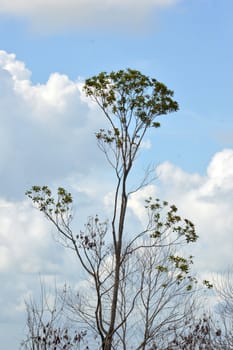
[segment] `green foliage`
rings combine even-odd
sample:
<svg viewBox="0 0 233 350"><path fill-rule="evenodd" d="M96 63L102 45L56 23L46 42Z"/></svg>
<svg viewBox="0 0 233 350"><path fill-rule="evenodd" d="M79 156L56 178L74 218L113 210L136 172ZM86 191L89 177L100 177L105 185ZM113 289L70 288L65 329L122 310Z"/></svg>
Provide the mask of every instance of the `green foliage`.
<svg viewBox="0 0 233 350"><path fill-rule="evenodd" d="M173 91L168 89L164 84L152 78L147 77L136 70L128 69L109 73L103 72L98 75L86 80L84 87L84 92L96 102L102 110L109 121L111 126L110 130L101 129L96 134L97 140L101 143L113 146L115 145L125 162L128 160L130 165L142 140L147 129L151 127L158 128L161 124L154 119L159 116L178 111L178 103L172 99L173 95Z"/></svg>
<svg viewBox="0 0 233 350"><path fill-rule="evenodd" d="M211 283L209 283L211 282L207 280L203 280L203 284L209 289L213 288L213 284Z"/></svg>
<svg viewBox="0 0 233 350"><path fill-rule="evenodd" d="M57 190L57 197L56 201L52 195L52 191L46 186L33 186L30 190L26 192L26 194L38 208L41 211L45 213L53 214L58 215L66 213L70 211L72 202L73 202L72 198L71 193L67 192L64 188L59 187Z"/></svg>
<svg viewBox="0 0 233 350"><path fill-rule="evenodd" d="M181 216L177 215L177 208L175 205L171 205L166 212L166 216L165 221L163 215L164 210L168 206L168 202L164 201L162 202L158 198L154 201L152 197L150 197L145 201L146 203L145 208L147 208L149 215L153 217L156 229L154 231L151 235L151 237L156 238L161 236L161 232L164 232L170 228L173 232L178 234L178 237L184 237L187 243L194 242L199 238L196 232L194 224L190 220L186 219L182 219Z"/></svg>
<svg viewBox="0 0 233 350"><path fill-rule="evenodd" d="M166 244L171 247L180 246L195 242L198 238L194 224L189 220L178 215L178 210L175 205L171 205L166 201L161 201L158 198L154 200L151 196L145 201L146 203L145 207L147 210L149 219L151 222L151 238L155 240L155 245L162 246L166 246ZM187 282L185 287L187 291L193 290L193 285L197 283L197 279L190 272L190 268L193 263L193 256L189 256L188 258L175 254L170 254L167 258L167 265L159 265L155 268L160 272L164 272L168 273L174 271L173 266L176 272L175 277L178 284L184 281ZM205 282L204 285L208 286ZM167 287L166 283L164 287Z"/></svg>
<svg viewBox="0 0 233 350"><path fill-rule="evenodd" d="M160 272L168 272L168 268L160 265L159 265L155 268Z"/></svg>
<svg viewBox="0 0 233 350"><path fill-rule="evenodd" d="M128 121L129 113L133 113L136 117L149 126L158 127L158 124L153 125L153 121L156 116L179 110L177 102L172 100L173 91L168 89L164 84L154 79L152 79L142 74L136 70L128 69L115 72L111 72L110 74L103 72L98 75L86 80L84 90L87 96L94 97L101 105L104 110L108 111L120 118L121 122L125 125Z"/></svg>

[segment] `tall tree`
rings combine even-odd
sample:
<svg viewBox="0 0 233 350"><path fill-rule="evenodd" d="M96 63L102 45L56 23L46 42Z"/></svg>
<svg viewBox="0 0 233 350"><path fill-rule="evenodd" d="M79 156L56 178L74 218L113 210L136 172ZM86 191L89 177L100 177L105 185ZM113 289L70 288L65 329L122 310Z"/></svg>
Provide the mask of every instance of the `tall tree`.
<svg viewBox="0 0 233 350"><path fill-rule="evenodd" d="M58 188L56 199L47 186L34 186L27 193L34 203L56 227L59 235L65 245L73 250L86 274L89 285L94 292L94 296L83 295L80 291L76 297L69 295L67 305L79 323L97 336L102 350L119 349L152 349L159 335L169 334L173 322L179 323L187 313L188 302L186 298L196 280L189 272L193 256L185 257L178 253L184 245L197 240L197 235L193 223L187 219L182 219L178 214L175 206L151 197L146 199L145 206L147 221L144 228L140 230L135 227L133 232L127 235L125 229L130 196L144 186L150 181L149 171L138 185L132 189L130 178L142 142L149 128L159 128L158 117L178 110L178 104L173 98L173 92L162 83L146 76L135 70L128 69L108 74L104 72L85 81L84 92L100 107L110 126L106 129L100 129L96 134L98 145L103 152L115 175L114 200L111 216L108 221L101 221L98 216L90 218L84 229L77 235L72 227L72 195L63 188ZM131 337L136 331L138 336Z"/></svg>

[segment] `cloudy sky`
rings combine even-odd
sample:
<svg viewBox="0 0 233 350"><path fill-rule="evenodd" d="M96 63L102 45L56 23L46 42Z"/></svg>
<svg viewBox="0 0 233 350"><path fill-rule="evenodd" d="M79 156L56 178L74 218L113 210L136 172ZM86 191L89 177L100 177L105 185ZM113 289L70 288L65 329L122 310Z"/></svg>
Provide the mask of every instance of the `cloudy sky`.
<svg viewBox="0 0 233 350"><path fill-rule="evenodd" d="M54 240L49 223L38 214L26 199L24 193L32 184L46 184L52 187L64 186L70 189L74 195L78 227L82 226L87 216L98 214L107 215L113 189L110 175L103 156L96 145L94 134L105 122L100 112L82 93L82 84L84 79L101 71L108 71L131 67L162 81L175 92L175 97L180 105L180 112L161 118L162 128L147 135L138 164L138 174L142 173L148 163L156 165L156 181L133 197L130 203L130 210L139 220L143 219L141 200L149 195L154 194L177 204L183 214L193 220L197 227L200 240L193 250L198 270L207 275L227 268L232 262L233 234L233 137L232 105L233 95L233 4L231 0L145 0L141 2L134 0L7 0L0 0L0 236L0 342L5 350L17 349L23 333L25 320L24 301L31 293L36 294L39 284L39 274L44 275L47 281L59 281L77 279L79 270L70 257Z"/></svg>

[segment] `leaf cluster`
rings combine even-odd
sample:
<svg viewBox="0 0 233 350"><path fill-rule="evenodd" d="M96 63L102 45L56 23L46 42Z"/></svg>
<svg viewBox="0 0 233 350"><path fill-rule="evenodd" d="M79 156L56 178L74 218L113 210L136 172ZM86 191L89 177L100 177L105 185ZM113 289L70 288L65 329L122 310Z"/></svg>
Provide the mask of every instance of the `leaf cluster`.
<svg viewBox="0 0 233 350"><path fill-rule="evenodd" d="M71 195L72 194L67 191L64 188L60 187L57 189L57 199L53 198L52 191L47 187L49 186L38 186L36 185L26 192L26 194L38 208L41 211L45 213L53 214L57 215L61 215L70 211L73 200Z"/></svg>
<svg viewBox="0 0 233 350"><path fill-rule="evenodd" d="M121 70L109 73L103 72L98 75L86 80L84 90L87 96L93 97L100 102L104 110L109 110L114 114L121 117L121 123L127 123L126 116L128 112L133 112L135 116L139 118L144 123L149 126L158 127L158 123L153 123L154 118L159 115L163 115L178 110L178 103L172 99L173 95L173 91L168 89L165 84L162 83L153 78L144 75L139 71L127 68L127 70Z"/></svg>
<svg viewBox="0 0 233 350"><path fill-rule="evenodd" d="M184 219L179 215L177 213L178 208L174 205L169 205L167 201L163 201L161 202L158 198L154 201L152 197L149 197L146 201L145 208L149 211L153 218L153 220L157 229L151 234L151 237L156 238L162 235L160 234L170 229L174 232L172 233L177 233L178 237L184 237L187 243L196 242L198 238L194 224L189 220L185 218ZM168 208L165 220L164 221L163 212L164 208L167 208Z"/></svg>

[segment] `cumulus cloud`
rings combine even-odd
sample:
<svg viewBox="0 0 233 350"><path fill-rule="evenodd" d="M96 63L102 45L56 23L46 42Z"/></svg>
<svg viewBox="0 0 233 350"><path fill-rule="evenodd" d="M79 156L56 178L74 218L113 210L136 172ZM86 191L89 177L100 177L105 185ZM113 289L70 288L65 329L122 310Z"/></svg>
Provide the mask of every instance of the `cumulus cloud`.
<svg viewBox="0 0 233 350"><path fill-rule="evenodd" d="M40 275L43 281L48 285L54 287L56 280L58 286L64 284L72 275L74 280L78 273L78 269L71 256L67 255L62 246L56 243L53 238L53 231L49 222L26 201L12 202L1 199L0 202L0 280L1 288L0 307L1 311L0 316L0 332L1 344L4 344L4 349L17 349L22 340L26 322L25 300L32 296L39 299L40 295Z"/></svg>
<svg viewBox="0 0 233 350"><path fill-rule="evenodd" d="M23 299L33 290L37 290L37 287L40 273L54 276L60 273L63 260L63 253L62 249L55 249L54 242L52 242L52 237L49 233L50 229L48 222L31 207L28 202L11 202L0 199L0 268L1 290L0 306L1 310L0 321L1 324L16 322L22 319L24 313L23 304Z"/></svg>
<svg viewBox="0 0 233 350"><path fill-rule="evenodd" d="M0 107L1 111L0 126L0 179L1 183L0 200L0 273L1 289L0 306L1 310L0 321L0 339L6 339L8 349L18 348L20 338L11 337L13 327L13 333L22 335L25 315L23 308L23 301L31 292L34 296L39 287L39 273L51 285L57 279L57 285L79 277L79 269L72 255L67 252L53 240L52 228L41 214L34 210L24 196L26 190L35 184L46 184L54 188L58 186L67 186L74 191L78 198L79 207L76 214L80 221L78 227L83 229L82 224L90 213L96 214L90 203L97 203L100 195L100 186L98 178L98 169L102 169L101 165L104 158L96 146L95 131L105 126L105 122L96 108L83 94L82 89L83 82L79 79L75 81L70 80L68 76L53 72L44 84L33 84L31 80L31 73L23 62L19 61L14 54L10 54L4 51L0 51Z"/></svg>
<svg viewBox="0 0 233 350"><path fill-rule="evenodd" d="M152 145L151 146L151 141L148 139L144 140L146 141L142 141L141 146L140 145L141 149L146 149L147 150L151 149Z"/></svg>
<svg viewBox="0 0 233 350"><path fill-rule="evenodd" d="M17 202L15 203L2 200L0 202L0 236L1 240L0 249L0 272L5 274L16 272L24 274L38 273L44 270L45 273L53 273L57 272L56 267L56 256L51 255L51 248L49 247L51 243L51 236L48 234L49 230L49 226L46 220L34 210L31 207L28 202ZM53 263L53 258L55 259Z"/></svg>
<svg viewBox="0 0 233 350"><path fill-rule="evenodd" d="M32 84L30 78L31 72L26 68L24 63L17 60L15 55L0 51L0 78L1 82L0 105L1 110L0 131L0 167L1 195L6 197L13 196L14 198L22 196L27 188L34 184L48 184L76 172L84 174L89 173L102 160L96 147L94 132L104 125L104 121L100 116L97 111L85 97L82 91L82 84L80 80L72 81L64 74L52 73L45 84Z"/></svg>
<svg viewBox="0 0 233 350"><path fill-rule="evenodd" d="M189 174L172 164L167 162L162 164L158 167L158 173L163 195L171 201L176 203L184 215L192 220L196 225L199 237L199 241L194 248L194 254L196 257L197 266L203 271L212 271L225 270L232 261L233 231L233 218L232 214L233 208L232 198L233 190L233 149L226 149L215 154L208 165L205 177L197 174Z"/></svg>
<svg viewBox="0 0 233 350"><path fill-rule="evenodd" d="M149 197L156 198L157 198L158 194L158 192L155 186L153 185L149 185L145 187L136 192L130 196L129 203L129 207L134 214L139 220L144 228L147 224L147 214L145 210L145 200L149 198Z"/></svg>
<svg viewBox="0 0 233 350"><path fill-rule="evenodd" d="M193 221L196 227L199 238L198 242L190 247L191 253L196 257L195 262L195 266L199 272L206 276L226 269L231 265L232 261L233 231L233 218L232 214L233 208L233 149L225 149L215 154L208 165L205 175L193 174L188 173L170 162L165 162L159 165L156 171L158 179L155 185L150 185L144 188L132 196L129 202L129 206L142 225L145 225L146 219L144 207L144 199L150 196L154 198L158 197L176 205L183 216Z"/></svg>
<svg viewBox="0 0 233 350"><path fill-rule="evenodd" d="M154 9L165 8L175 4L180 0L146 0L143 2L136 2L132 0L111 0L113 1L105 0L62 0L58 1L50 0L33 0L35 1L23 0L10 1L0 0L0 13L27 18L33 27L41 33L48 30L53 31L69 28L83 28L88 29L95 26L102 28L111 27L118 27L118 31L122 26L130 28L132 26L136 27L139 25L145 24L145 20Z"/></svg>

